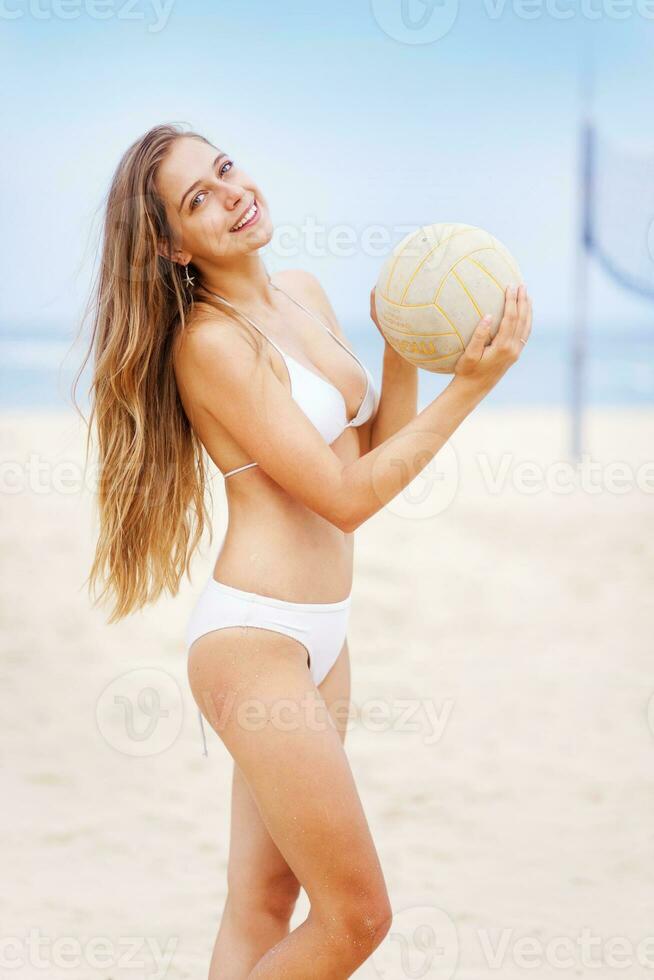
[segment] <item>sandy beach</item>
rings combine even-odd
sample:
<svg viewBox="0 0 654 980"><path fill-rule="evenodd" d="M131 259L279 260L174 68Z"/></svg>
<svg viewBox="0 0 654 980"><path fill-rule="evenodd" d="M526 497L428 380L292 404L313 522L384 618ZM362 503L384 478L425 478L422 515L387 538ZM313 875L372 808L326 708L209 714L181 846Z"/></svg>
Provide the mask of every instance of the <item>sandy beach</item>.
<svg viewBox="0 0 654 980"><path fill-rule="evenodd" d="M345 744L387 881L396 920L384 943L356 978L467 980L576 976L645 978L654 966L652 879L654 852L654 641L654 409L596 407L587 415L587 473L572 481L567 461L568 415L560 409L480 407L466 419L424 477L358 530L350 630L354 716ZM214 482L214 540L195 555L192 584L185 579L179 594L109 627L104 610L92 607L84 585L94 547L93 475L82 481L83 427L74 414L4 412L0 418L3 463L2 632L4 805L3 809L3 976L60 980L136 977L203 980L225 895L231 758L208 726L209 757L203 757L196 708L187 685L183 635L186 618L219 550L226 518L222 479ZM292 925L300 924L309 909L303 892Z"/></svg>

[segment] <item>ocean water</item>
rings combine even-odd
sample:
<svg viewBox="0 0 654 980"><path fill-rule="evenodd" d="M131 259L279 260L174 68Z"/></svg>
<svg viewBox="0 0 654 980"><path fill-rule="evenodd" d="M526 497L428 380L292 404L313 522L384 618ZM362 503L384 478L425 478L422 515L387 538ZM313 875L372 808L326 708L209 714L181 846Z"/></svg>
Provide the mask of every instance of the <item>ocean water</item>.
<svg viewBox="0 0 654 980"><path fill-rule="evenodd" d="M79 341L73 346L74 332L53 326L0 324L0 409L40 410L72 408L70 388L85 352L83 341ZM606 330L591 331L585 375L585 404L646 404L654 402L654 323L651 328L628 333ZM571 386L571 333L559 326L550 326L533 332L522 356L487 397L486 403L496 405L564 405L569 402ZM367 364L377 383L381 382L382 342L373 325L344 324L343 328L355 352ZM444 389L451 377L422 371L419 385L419 408L423 407ZM88 364L77 388L77 403L86 413L91 370Z"/></svg>

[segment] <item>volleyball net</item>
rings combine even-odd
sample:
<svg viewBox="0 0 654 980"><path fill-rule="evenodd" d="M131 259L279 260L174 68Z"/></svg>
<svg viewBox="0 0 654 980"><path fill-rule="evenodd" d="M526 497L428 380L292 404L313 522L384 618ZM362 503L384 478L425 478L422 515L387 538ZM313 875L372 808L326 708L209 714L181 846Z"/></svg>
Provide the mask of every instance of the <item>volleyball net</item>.
<svg viewBox="0 0 654 980"><path fill-rule="evenodd" d="M623 287L654 301L654 154L638 154L625 152L602 135L591 124L585 128L586 186L586 200L584 228L584 244L607 274Z"/></svg>
<svg viewBox="0 0 654 980"><path fill-rule="evenodd" d="M572 454L578 460L582 452L582 421L587 350L589 294L589 263L593 259L609 278L623 288L645 299L654 301L654 153L638 153L623 149L604 136L591 121L582 125L580 172L581 194L581 214L578 252L576 322L573 336L571 409L572 417Z"/></svg>

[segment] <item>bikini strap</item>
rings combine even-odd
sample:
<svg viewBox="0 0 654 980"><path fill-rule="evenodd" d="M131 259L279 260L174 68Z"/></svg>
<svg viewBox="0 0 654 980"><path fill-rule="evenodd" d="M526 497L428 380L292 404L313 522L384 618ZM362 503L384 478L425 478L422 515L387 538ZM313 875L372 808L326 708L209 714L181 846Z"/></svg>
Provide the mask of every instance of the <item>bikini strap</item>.
<svg viewBox="0 0 654 980"><path fill-rule="evenodd" d="M294 303L317 321L323 328L327 330L337 343L353 357L368 376L368 372L366 367L353 350L350 349L331 329L327 324L311 310L280 287L273 283L270 274L268 277L269 285L281 292ZM283 350L246 314L224 298L211 290L207 289L209 293L229 306L244 317L261 335L265 337L280 354L283 360L286 361L286 357Z"/></svg>
<svg viewBox="0 0 654 980"><path fill-rule="evenodd" d="M285 295L299 307L316 320L325 329L326 329L342 348L352 355L367 375L368 373L367 369L358 357L355 352L348 347L318 315L288 293L280 287L273 283L269 276L269 284Z"/></svg>
<svg viewBox="0 0 654 980"><path fill-rule="evenodd" d="M285 362L285 355L281 348L267 335L263 329L259 326L246 314L220 295L212 291L207 289L209 293L229 306L242 316L276 349Z"/></svg>

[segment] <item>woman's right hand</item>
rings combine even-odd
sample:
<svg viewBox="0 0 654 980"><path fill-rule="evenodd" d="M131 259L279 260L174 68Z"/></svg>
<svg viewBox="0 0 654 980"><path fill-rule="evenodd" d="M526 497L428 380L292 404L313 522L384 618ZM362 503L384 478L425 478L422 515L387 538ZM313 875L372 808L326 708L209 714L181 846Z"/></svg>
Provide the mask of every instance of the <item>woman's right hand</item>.
<svg viewBox="0 0 654 980"><path fill-rule="evenodd" d="M467 346L459 357L454 370L455 376L477 384L485 394L492 389L506 372L519 358L530 335L532 323L532 304L525 287L521 285L517 288L508 286L505 293L505 304L503 316L496 335L490 343L490 318L484 317L477 326Z"/></svg>

